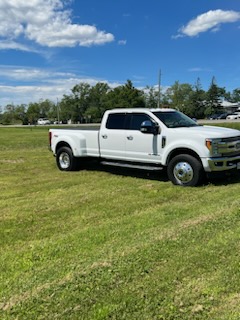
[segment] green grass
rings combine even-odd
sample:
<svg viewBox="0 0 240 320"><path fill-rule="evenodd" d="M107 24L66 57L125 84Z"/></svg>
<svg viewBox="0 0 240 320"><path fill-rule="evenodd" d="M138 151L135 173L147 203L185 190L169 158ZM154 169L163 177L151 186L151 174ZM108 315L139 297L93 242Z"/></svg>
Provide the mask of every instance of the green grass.
<svg viewBox="0 0 240 320"><path fill-rule="evenodd" d="M185 188L174 186L161 174L158 180L156 176L135 172L98 170L94 168L77 172L64 173L57 169L54 158L48 150L48 135L47 128L0 128L0 184L0 319L82 319L86 320L115 319L143 320L166 319L183 319L240 320L240 177L213 182L197 188Z"/></svg>

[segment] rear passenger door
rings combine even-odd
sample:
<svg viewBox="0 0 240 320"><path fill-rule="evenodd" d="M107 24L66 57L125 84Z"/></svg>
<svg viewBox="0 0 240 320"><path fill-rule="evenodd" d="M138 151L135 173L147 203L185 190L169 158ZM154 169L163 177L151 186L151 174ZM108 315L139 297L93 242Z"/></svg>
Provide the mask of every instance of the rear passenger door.
<svg viewBox="0 0 240 320"><path fill-rule="evenodd" d="M120 112L122 113L110 113L107 120L106 124L106 128L101 129L99 139L101 157L109 159L116 159L125 160L126 137L125 135L126 133L125 129L126 123L126 113Z"/></svg>

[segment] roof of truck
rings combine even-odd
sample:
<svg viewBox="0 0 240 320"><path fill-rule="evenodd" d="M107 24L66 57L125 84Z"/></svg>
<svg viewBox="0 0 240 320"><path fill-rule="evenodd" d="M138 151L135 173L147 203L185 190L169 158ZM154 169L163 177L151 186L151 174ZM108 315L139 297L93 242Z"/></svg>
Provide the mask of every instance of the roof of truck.
<svg viewBox="0 0 240 320"><path fill-rule="evenodd" d="M127 112L125 113L132 112L130 113L135 112L147 112L145 111L152 112L163 112L176 111L175 109L169 108L150 108L152 109L148 108L114 108L116 109L111 109L106 111L113 112Z"/></svg>

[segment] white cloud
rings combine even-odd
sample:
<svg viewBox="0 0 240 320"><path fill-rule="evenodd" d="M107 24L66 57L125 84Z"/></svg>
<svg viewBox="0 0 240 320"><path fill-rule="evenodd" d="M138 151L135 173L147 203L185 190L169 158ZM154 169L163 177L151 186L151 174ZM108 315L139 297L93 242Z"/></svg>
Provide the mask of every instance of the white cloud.
<svg viewBox="0 0 240 320"><path fill-rule="evenodd" d="M12 103L16 104L27 104L30 102L37 102L41 99L48 99L55 101L62 98L64 94L70 94L73 87L82 82L87 83L93 86L100 82L108 83L109 86L113 88L122 84L115 82L109 82L105 80L88 77L82 77L76 74L67 72L60 72L48 69L28 68L13 66L0 66L0 77L1 81L0 86L0 106L4 107L8 104Z"/></svg>
<svg viewBox="0 0 240 320"><path fill-rule="evenodd" d="M62 98L63 94L70 94L70 90L72 89L74 85L79 83L80 79L69 79L62 81L59 80L55 83L53 79L51 83L45 83L38 85L20 85L16 86L12 85L5 86L0 84L0 106L4 107L5 106L10 103L14 103L15 105L20 104L27 104L31 102L37 102L42 99L49 99L55 101Z"/></svg>
<svg viewBox="0 0 240 320"><path fill-rule="evenodd" d="M58 97L62 96L63 93L68 93L68 91L67 90L63 92L63 88L62 88L58 86L51 86L43 85L41 86L0 86L0 92L1 96L0 101L0 105L3 107L7 105L12 103L17 105L18 104L27 104L30 102L35 102L40 100L41 99L49 99L55 101Z"/></svg>
<svg viewBox="0 0 240 320"><path fill-rule="evenodd" d="M33 0L29 1L23 0L0 0L0 38L2 38L0 48L15 49L27 51L32 51L25 46L16 43L16 39L23 38L34 42L41 46L50 47L62 47L87 46L100 45L114 41L114 36L110 33L99 30L94 26L76 24L72 23L71 15L71 11L66 9L65 5L66 1L56 0Z"/></svg>
<svg viewBox="0 0 240 320"><path fill-rule="evenodd" d="M196 36L201 33L210 30L213 32L219 31L220 25L224 23L232 23L240 20L240 12L232 11L224 11L219 9L217 10L211 10L205 13L198 16L194 19L190 21L187 25L182 27L179 31L180 33L176 36L173 38L178 38L184 36L188 36L192 37Z"/></svg>
<svg viewBox="0 0 240 320"><path fill-rule="evenodd" d="M41 54L45 54L39 50L36 50L35 48L19 43L16 42L11 40L2 40L4 41L0 41L0 50L7 50L11 49L16 50L28 52L33 52Z"/></svg>
<svg viewBox="0 0 240 320"><path fill-rule="evenodd" d="M194 68L190 68L189 67L188 72L198 72L196 73L203 72L211 72L212 74L213 70L209 68L204 67L206 68L198 67L192 67Z"/></svg>
<svg viewBox="0 0 240 320"><path fill-rule="evenodd" d="M127 40L119 40L118 43L120 45L126 45L127 44Z"/></svg>
<svg viewBox="0 0 240 320"><path fill-rule="evenodd" d="M47 81L47 79L72 77L75 75L71 73L59 72L58 72L51 70L44 70L36 68L29 68L12 66L8 66L0 65L0 76L2 79L5 78L12 80L23 81L43 81L41 80Z"/></svg>

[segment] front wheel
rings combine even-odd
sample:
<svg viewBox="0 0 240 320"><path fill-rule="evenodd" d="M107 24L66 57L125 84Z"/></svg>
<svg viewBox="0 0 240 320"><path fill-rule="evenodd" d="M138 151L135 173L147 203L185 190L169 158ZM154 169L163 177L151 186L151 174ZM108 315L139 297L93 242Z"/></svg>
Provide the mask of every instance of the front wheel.
<svg viewBox="0 0 240 320"><path fill-rule="evenodd" d="M56 160L58 168L62 171L73 171L77 169L77 160L74 156L71 149L68 147L61 147L57 152L56 156Z"/></svg>
<svg viewBox="0 0 240 320"><path fill-rule="evenodd" d="M185 154L180 154L182 155L175 156L169 163L167 170L169 179L171 180L173 184L177 185L186 186L197 186L202 181L203 175L203 168L201 162L193 156Z"/></svg>

